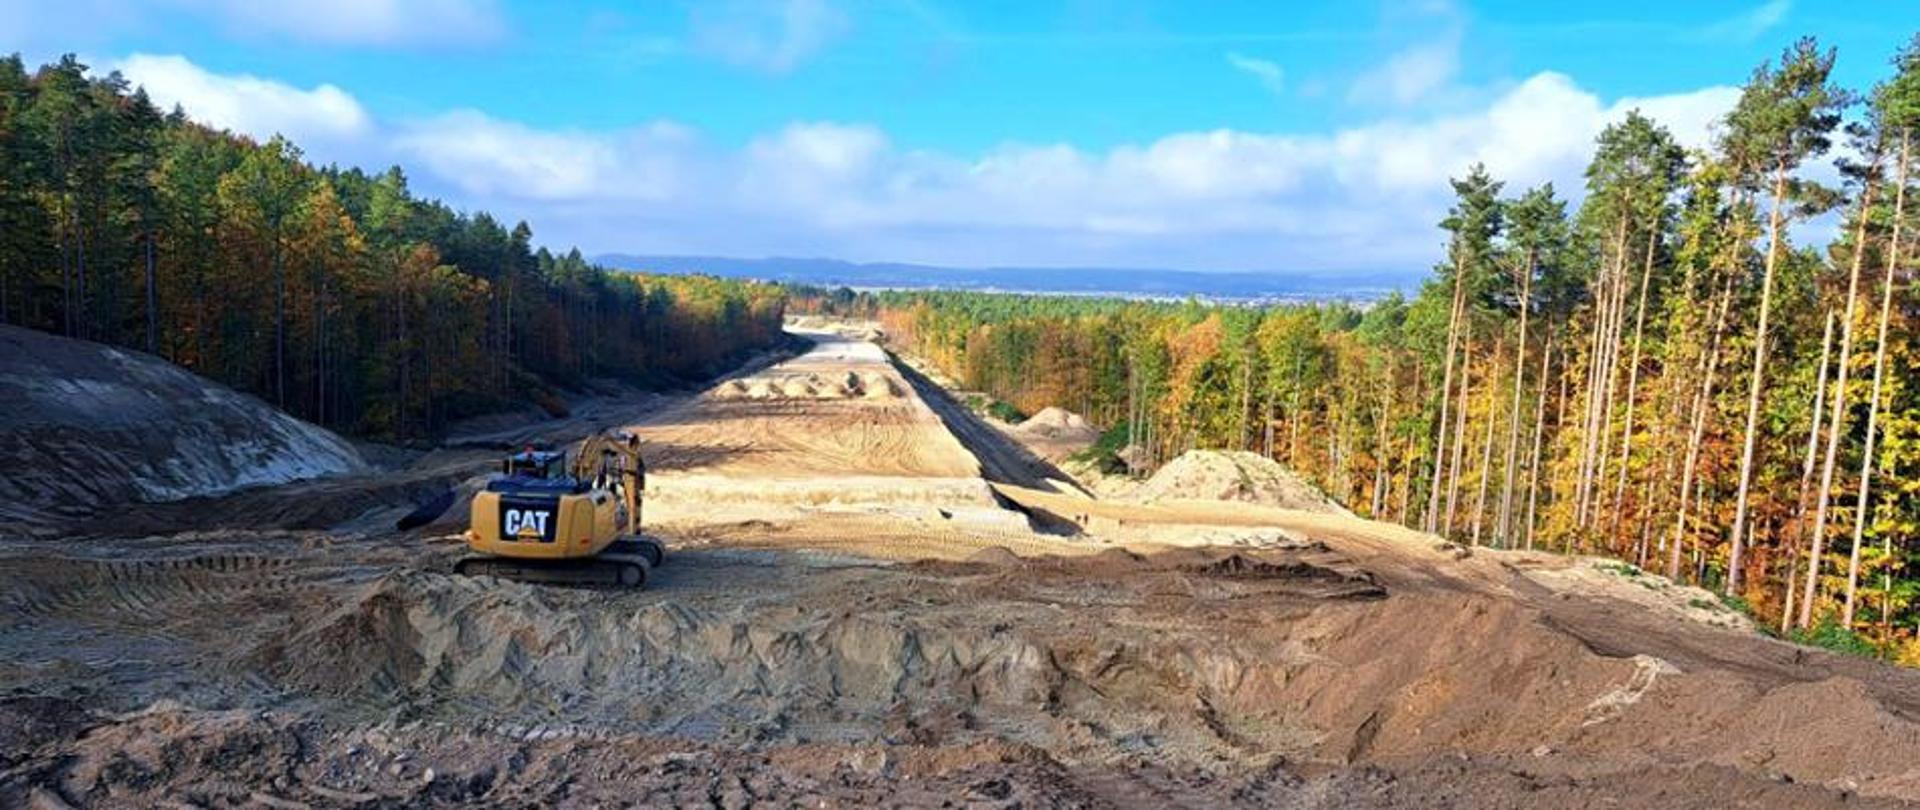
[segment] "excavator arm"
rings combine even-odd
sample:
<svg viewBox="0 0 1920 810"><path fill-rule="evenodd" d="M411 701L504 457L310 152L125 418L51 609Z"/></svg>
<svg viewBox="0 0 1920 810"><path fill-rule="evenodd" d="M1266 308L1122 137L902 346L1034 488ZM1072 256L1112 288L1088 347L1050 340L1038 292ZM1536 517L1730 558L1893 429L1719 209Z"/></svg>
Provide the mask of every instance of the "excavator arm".
<svg viewBox="0 0 1920 810"><path fill-rule="evenodd" d="M637 435L622 431L597 434L585 440L574 459L572 474L579 480L595 482L596 488L604 487L615 489L622 500L627 523L622 529L635 533L639 531L643 489L645 485L646 467Z"/></svg>

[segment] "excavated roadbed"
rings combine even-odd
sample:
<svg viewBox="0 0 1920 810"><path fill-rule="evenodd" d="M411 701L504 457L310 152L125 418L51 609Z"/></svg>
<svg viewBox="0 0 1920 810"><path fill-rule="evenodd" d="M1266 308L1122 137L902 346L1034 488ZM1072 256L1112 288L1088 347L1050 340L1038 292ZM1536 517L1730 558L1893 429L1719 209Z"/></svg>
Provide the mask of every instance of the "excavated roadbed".
<svg viewBox="0 0 1920 810"><path fill-rule="evenodd" d="M786 501L758 516L731 502L701 522L701 488L782 478L778 458L819 439L778 423L794 399L724 395L665 405L647 434L675 438L661 486L684 494L660 533L674 554L644 592L562 589L450 575L460 545L443 528L399 533L358 518L320 529L304 503L341 485L293 485L203 502L201 527L183 510L130 513L82 535L0 539L0 807L391 807L455 805L675 806L1302 807L1880 807L1920 797L1920 679L1905 671L1800 648L1616 597L1651 587L1568 589L1565 562L1446 547L1416 534L1342 516L1208 511L1209 541L1188 547L1041 534L977 516L994 497L930 487L890 509L891 484L827 505ZM852 463L835 485L858 489L875 478L958 481L950 448L939 455ZM896 396L858 399L894 421L859 442L882 442L938 424ZM736 443L714 458L696 453L705 414L752 422L753 431L713 430ZM1135 515L1106 506L1099 520L1201 521L1191 505ZM465 455L426 459L393 481L441 480ZM1072 501L1003 489L1041 509L1072 511ZM1229 539L1233 517L1286 530ZM850 397L823 397L822 414L846 411Z"/></svg>

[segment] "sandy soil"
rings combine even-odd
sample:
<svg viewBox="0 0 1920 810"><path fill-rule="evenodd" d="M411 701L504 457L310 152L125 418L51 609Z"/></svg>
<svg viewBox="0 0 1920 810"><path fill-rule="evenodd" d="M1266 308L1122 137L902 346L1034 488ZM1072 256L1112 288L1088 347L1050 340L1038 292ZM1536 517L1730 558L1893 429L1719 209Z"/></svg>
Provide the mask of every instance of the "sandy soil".
<svg viewBox="0 0 1920 810"><path fill-rule="evenodd" d="M748 519L756 509L784 507L857 509L903 506L992 508L993 504L975 459L911 390L876 345L826 332L804 333L814 344L809 351L751 375L737 377L647 419L638 429L647 449L650 474L648 514L656 524L711 523L717 509L729 508L734 519Z"/></svg>
<svg viewBox="0 0 1920 810"><path fill-rule="evenodd" d="M655 457L647 519L674 554L642 593L563 589L450 576L455 526L399 534L382 523L417 489L460 479L484 453L447 450L349 493L299 484L204 501L191 513L133 512L84 536L0 540L0 806L398 807L480 802L509 805L1192 807L1880 807L1920 798L1920 676L1767 639L1694 603L1696 595L1577 560L1463 549L1427 535L1344 516L1212 502L1108 503L1035 481L1024 461L949 427L955 418L863 345L823 336L813 352L631 416ZM900 382L894 397L736 396L735 380L844 380Z"/></svg>
<svg viewBox="0 0 1920 810"><path fill-rule="evenodd" d="M352 444L328 431L276 410L258 399L203 378L151 355L0 324L0 521L16 530L54 531L57 525L92 516L118 503L166 501L315 478L364 472L369 466Z"/></svg>

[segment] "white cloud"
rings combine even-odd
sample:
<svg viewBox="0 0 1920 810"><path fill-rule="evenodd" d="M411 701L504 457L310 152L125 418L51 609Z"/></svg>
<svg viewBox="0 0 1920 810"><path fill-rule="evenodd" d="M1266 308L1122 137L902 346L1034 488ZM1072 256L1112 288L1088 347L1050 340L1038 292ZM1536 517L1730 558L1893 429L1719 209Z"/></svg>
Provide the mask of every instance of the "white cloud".
<svg viewBox="0 0 1920 810"><path fill-rule="evenodd" d="M278 128L303 139L316 129L370 168L398 160L424 193L443 195L455 206L533 222L543 242L597 251L674 252L726 255L832 255L850 259L972 264L1159 266L1211 269L1422 271L1439 256L1441 237L1434 227L1449 202L1446 179L1481 161L1513 191L1549 180L1576 199L1595 134L1635 108L1666 124L1685 145L1707 146L1711 123L1733 105L1737 89L1716 87L1667 96L1604 100L1559 73L1536 74L1468 112L1386 120L1325 133L1281 134L1226 129L1171 133L1151 141L1095 151L1059 143L1007 143L974 155L905 148L871 123L795 122L734 147L711 142L686 126L663 121L616 131L545 130L466 109L402 123L370 121L352 97L329 85L305 91L257 78L212 75L177 57L135 56L122 63L144 77L166 77L170 95L207 120L253 133Z"/></svg>
<svg viewBox="0 0 1920 810"><path fill-rule="evenodd" d="M107 66L120 71L131 83L142 86L163 110L179 104L193 119L263 140L278 132L307 147L314 142L333 142L360 137L370 132L371 118L355 98L331 83L305 89L245 74L229 75L212 73L177 55L135 54Z"/></svg>
<svg viewBox="0 0 1920 810"><path fill-rule="evenodd" d="M469 43L496 39L506 29L495 0L328 0L319 3L302 0L171 0L174 4L206 13L230 28L312 42L354 45L395 45L425 43Z"/></svg>
<svg viewBox="0 0 1920 810"><path fill-rule="evenodd" d="M1254 77L1270 92L1276 94L1281 93L1284 87L1284 70L1273 61L1245 56L1236 52L1229 52L1226 58L1233 67Z"/></svg>
<svg viewBox="0 0 1920 810"><path fill-rule="evenodd" d="M775 74L789 73L847 31L851 23L846 15L825 0L720 0L696 6L692 19L693 38L699 49L732 64Z"/></svg>
<svg viewBox="0 0 1920 810"><path fill-rule="evenodd" d="M1731 86L1714 86L1686 93L1646 98L1624 98L1612 105L1611 110L1613 119L1624 117L1626 111L1636 109L1666 127L1684 147L1703 150L1710 148L1720 120L1738 101L1742 89Z"/></svg>
<svg viewBox="0 0 1920 810"><path fill-rule="evenodd" d="M1420 102L1451 83L1459 72L1461 37L1457 28L1437 38L1405 48L1356 78L1349 91L1349 100L1355 103L1370 104L1388 103L1405 106Z"/></svg>
<svg viewBox="0 0 1920 810"><path fill-rule="evenodd" d="M1440 238L1433 226L1448 205L1446 179L1481 161L1513 190L1549 181L1576 199L1595 134L1636 107L1668 125L1684 144L1706 146L1709 124L1731 106L1738 90L1718 87L1677 95L1604 101L1559 73L1542 73L1518 84L1479 110L1416 120L1390 120L1323 134L1275 134L1230 130L1174 133L1147 143L1094 152L1063 144L1006 144L975 156L903 149L871 125L804 121L752 140L739 150L720 149L682 132L671 139L547 133L511 126L466 148L417 141L407 150L426 170L474 196L470 204L513 210L564 202L571 208L527 215L548 235L601 250L670 251L739 255L822 253L863 260L905 260L968 264L1157 265L1211 269L1422 270L1439 255ZM631 166L664 166L647 205L631 205ZM497 122L442 129L493 133ZM535 162L525 154L569 155Z"/></svg>
<svg viewBox="0 0 1920 810"><path fill-rule="evenodd" d="M596 200L625 202L668 199L684 190L686 151L694 142L690 130L665 122L617 134L538 130L519 123L496 119L476 110L459 110L399 126L390 138L390 148L411 168L423 169L443 184L472 197L540 201Z"/></svg>
<svg viewBox="0 0 1920 810"><path fill-rule="evenodd" d="M1730 39L1740 41L1753 41L1779 25L1792 9L1793 0L1767 0L1760 5L1709 25L1704 32L1709 39Z"/></svg>

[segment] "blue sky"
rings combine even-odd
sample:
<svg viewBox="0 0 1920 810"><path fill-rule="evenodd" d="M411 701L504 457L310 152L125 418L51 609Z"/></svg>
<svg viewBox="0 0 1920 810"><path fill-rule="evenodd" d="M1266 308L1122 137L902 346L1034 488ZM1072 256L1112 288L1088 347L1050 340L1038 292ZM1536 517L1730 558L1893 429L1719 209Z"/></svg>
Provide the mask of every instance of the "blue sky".
<svg viewBox="0 0 1920 810"><path fill-rule="evenodd" d="M0 47L43 61L68 50L127 76L207 122L260 136L285 131L319 161L405 166L421 191L532 223L542 242L604 252L796 255L974 265L1142 266L1203 270L1421 272L1438 257L1446 177L1481 159L1515 186L1551 181L1573 196L1593 133L1634 106L1650 111L1686 142L1703 146L1750 69L1805 32L1840 48L1839 81L1863 89L1881 77L1888 56L1920 26L1916 0L1548 3L1396 0L1374 3L937 2L933 0L720 0L700 3L339 0L320 4L228 0L0 2Z"/></svg>

